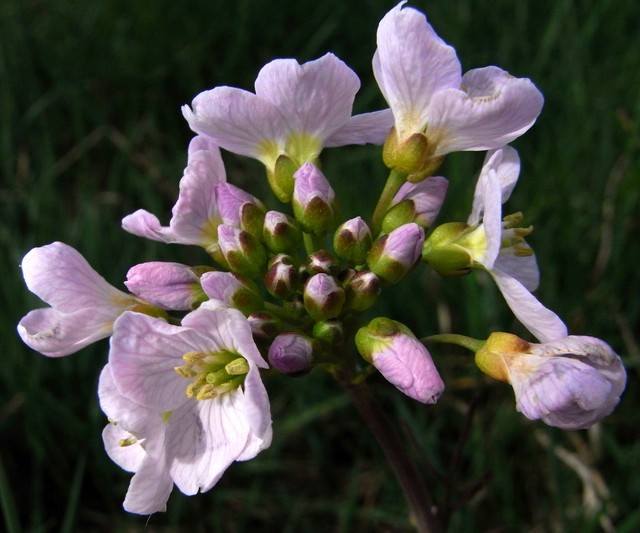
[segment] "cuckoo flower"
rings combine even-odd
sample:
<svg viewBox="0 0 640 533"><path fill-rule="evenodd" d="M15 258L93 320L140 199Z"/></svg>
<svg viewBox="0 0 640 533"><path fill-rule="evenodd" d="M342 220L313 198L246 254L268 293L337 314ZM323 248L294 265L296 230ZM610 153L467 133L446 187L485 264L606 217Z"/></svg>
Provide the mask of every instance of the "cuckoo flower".
<svg viewBox="0 0 640 533"><path fill-rule="evenodd" d="M401 167L406 164L412 168L399 168L408 174L427 175L437 163L439 157L454 151L494 149L507 144L529 129L539 114L543 104L543 97L530 80L516 78L494 66L470 70L462 77L461 66L454 48L445 43L434 31L423 14L413 8L402 8L405 2L401 2L381 19L377 34L378 47L373 60L374 73L379 86L393 113L395 125L385 148L385 160L390 167Z"/></svg>
<svg viewBox="0 0 640 533"><path fill-rule="evenodd" d="M175 326L151 317L134 313L124 313L115 324L109 359L112 378L118 393L147 413L140 428L128 426L125 419L120 425L137 440L149 439L150 447L142 446L146 453L137 472L137 485L132 484L127 498L133 501L147 496L131 492L154 484L154 476L164 481L168 478L184 493L190 495L211 489L233 461L249 460L270 445L272 432L269 402L258 369L267 367L252 339L250 325L239 311L206 301L200 308L183 317L182 326ZM164 489L141 509L131 506L130 511L145 513L163 509L169 492ZM141 470L149 462L147 471Z"/></svg>
<svg viewBox="0 0 640 533"><path fill-rule="evenodd" d="M190 126L195 132L209 136L221 147L232 152L258 159L267 167L273 187L274 174L280 175L283 167L287 167L285 184L280 183L273 189L281 200L286 201L291 197L292 175L299 166L308 161L314 162L324 147L371 143L381 144L393 124L389 110L352 116L352 107L360 82L356 74L334 55L329 53L319 59L302 64L292 59L278 59L270 62L261 69L255 82L255 93L232 87L217 87L199 94L193 100L192 107L184 106L183 113Z"/></svg>
<svg viewBox="0 0 640 533"><path fill-rule="evenodd" d="M505 333L493 333L476 354L476 362L483 371L495 378L511 383L514 389L518 410L531 420L541 419L549 425L567 429L586 429L611 413L617 404L626 384L626 374L620 358L609 345L597 338L582 336L568 336L541 344L529 343L513 335Z"/></svg>
<svg viewBox="0 0 640 533"><path fill-rule="evenodd" d="M18 324L18 332L26 344L45 355L55 357L69 355L96 341L111 335L113 323L125 310L134 309L153 313L158 311L140 300L113 287L91 267L81 254L71 247L61 242L54 243L33 249L24 256L21 266L27 288L52 307L30 311Z"/></svg>
<svg viewBox="0 0 640 533"><path fill-rule="evenodd" d="M539 272L534 254L523 238L533 229L515 227L522 217L521 213L502 218L502 205L509 197L517 181L520 168L519 156L512 147L506 147L488 152L475 189L472 211L466 224L451 223L440 226L430 237L423 250L423 258L433 267L444 274L453 274L448 269L460 268L459 261L468 267L485 269L492 276L514 314L539 340L548 341L567 336L567 328L557 315L542 305L531 293L538 286ZM450 254L449 259L442 260L445 254Z"/></svg>
<svg viewBox="0 0 640 533"><path fill-rule="evenodd" d="M179 197L172 211L172 217L168 227L163 227L156 216L142 209L127 216L122 220L122 225L125 230L139 236L162 242L199 245L205 248L216 260L220 259L218 247L217 227L221 220L218 205L216 185L227 180L219 149L203 136L197 136L190 143L188 153L188 164L181 179Z"/></svg>
<svg viewBox="0 0 640 533"><path fill-rule="evenodd" d="M373 319L368 325L359 329L355 338L357 349L363 358L377 368L386 379L407 396L423 403L433 404L437 401L444 389L444 384L433 362L429 353L422 343L418 341L407 327L400 323L384 317L379 317Z"/></svg>

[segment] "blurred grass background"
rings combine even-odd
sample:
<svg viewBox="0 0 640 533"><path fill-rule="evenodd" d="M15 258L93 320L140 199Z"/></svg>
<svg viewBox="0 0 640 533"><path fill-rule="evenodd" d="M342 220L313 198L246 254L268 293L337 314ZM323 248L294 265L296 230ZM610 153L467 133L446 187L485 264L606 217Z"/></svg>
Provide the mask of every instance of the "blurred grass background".
<svg viewBox="0 0 640 533"><path fill-rule="evenodd" d="M99 436L105 420L98 407L95 391L99 370L106 360L106 340L70 358L49 360L24 347L14 330L21 316L41 303L25 289L18 265L28 249L59 239L77 248L113 285L120 286L130 265L147 260L205 261L201 250L146 242L120 230L121 217L143 207L168 222L191 135L178 109L198 92L220 84L250 89L261 65L276 57L294 57L303 62L332 50L358 73L363 83L355 111L370 111L384 106L370 71L377 22L395 2L379 0L272 1L246 0L141 1L4 0L0 4L0 318L0 502L6 531L411 531L404 502L379 449L339 389L319 371L297 380L274 377L266 383L273 403L275 438L272 447L250 462L234 464L212 492L187 499L174 490L167 513L148 518L128 515L120 507L130 476L108 461ZM438 406L426 407L407 400L381 380L373 380L384 407L397 414L411 453L451 515L449 531L636 531L640 529L640 453L638 400L640 285L637 265L640 249L640 53L639 14L635 0L557 0L515 1L431 0L411 3L426 12L439 35L456 47L465 70L494 63L518 76L531 77L546 96L545 110L533 129L515 143L522 157L521 180L507 208L521 210L536 229L529 241L537 252L543 276L538 296L566 320L572 333L603 337L626 359L630 382L617 412L589 432L562 432L525 420L514 408L511 389L482 379L466 353L437 346L432 352L448 386ZM379 311L407 323L420 337L445 328L479 337L498 329L524 334L488 278L479 275L443 280L418 269L408 282L390 290ZM386 176L376 151L369 147L353 147L324 153L324 169L340 195L344 218L370 211ZM440 220L465 220L482 154L450 155L441 169L452 185ZM229 180L261 195L265 189L260 164L226 155Z"/></svg>

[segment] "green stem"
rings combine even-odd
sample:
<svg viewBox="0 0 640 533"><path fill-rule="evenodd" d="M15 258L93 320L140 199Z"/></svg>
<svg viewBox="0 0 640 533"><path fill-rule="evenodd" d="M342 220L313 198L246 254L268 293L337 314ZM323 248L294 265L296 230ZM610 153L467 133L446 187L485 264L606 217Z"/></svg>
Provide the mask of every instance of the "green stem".
<svg viewBox="0 0 640 533"><path fill-rule="evenodd" d="M355 384L350 380L342 381L343 387L383 450L406 499L411 511L412 520L418 533L436 533L440 531L436 507L429 491L415 464L411 461L406 450L407 446L400 438L398 429L387 418L384 411L377 403L373 395L365 382Z"/></svg>
<svg viewBox="0 0 640 533"><path fill-rule="evenodd" d="M398 172L394 169L392 169L372 215L371 224L372 235L377 236L381 228L382 220L388 209L396 193L406 180L406 175Z"/></svg>
<svg viewBox="0 0 640 533"><path fill-rule="evenodd" d="M486 341L475 339L457 334L439 334L422 338L420 341L424 344L428 342L441 342L453 344L469 349L475 353L483 347Z"/></svg>
<svg viewBox="0 0 640 533"><path fill-rule="evenodd" d="M325 245L325 240L324 236L318 236L312 233L303 232L303 240L306 253L309 255L318 250L324 249Z"/></svg>

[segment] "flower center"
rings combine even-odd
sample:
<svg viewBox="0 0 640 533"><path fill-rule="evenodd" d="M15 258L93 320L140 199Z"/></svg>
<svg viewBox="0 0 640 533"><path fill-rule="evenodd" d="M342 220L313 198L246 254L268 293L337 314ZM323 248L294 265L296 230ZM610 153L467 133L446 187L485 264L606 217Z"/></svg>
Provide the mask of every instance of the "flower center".
<svg viewBox="0 0 640 533"><path fill-rule="evenodd" d="M249 365L245 358L234 353L224 351L211 353L191 352L183 355L184 365L175 368L176 373L182 377L193 380L186 388L186 397L202 400L211 399L234 390L243 384L246 375L249 371Z"/></svg>

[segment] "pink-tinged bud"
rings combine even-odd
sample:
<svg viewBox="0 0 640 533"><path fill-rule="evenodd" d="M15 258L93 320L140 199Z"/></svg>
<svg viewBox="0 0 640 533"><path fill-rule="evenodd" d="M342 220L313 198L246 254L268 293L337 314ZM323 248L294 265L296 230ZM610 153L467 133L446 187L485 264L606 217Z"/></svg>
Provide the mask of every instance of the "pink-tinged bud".
<svg viewBox="0 0 640 533"><path fill-rule="evenodd" d="M284 325L280 319L268 312L264 311L258 311L249 315L247 318L251 328L253 339L261 346L268 346L277 335L282 332Z"/></svg>
<svg viewBox="0 0 640 533"><path fill-rule="evenodd" d="M382 230L386 233L390 232L404 224L414 222L426 229L432 225L440 210L446 196L448 182L444 177L434 176L417 183L411 183L407 182L400 187L393 200L391 207L386 213L382 223Z"/></svg>
<svg viewBox="0 0 640 533"><path fill-rule="evenodd" d="M273 368L283 373L297 375L307 372L311 367L313 363L313 353L314 347L313 340L305 336L295 333L284 333L279 335L275 338L268 351L268 361Z"/></svg>
<svg viewBox="0 0 640 533"><path fill-rule="evenodd" d="M481 370L498 379L510 382L514 390L518 411L531 420L540 419L549 425L565 429L586 429L610 414L618 403L626 384L626 372L619 357L610 346L600 339L584 336L570 336L542 344L529 343L513 335L505 333L493 333L476 355L476 361Z"/></svg>
<svg viewBox="0 0 640 533"><path fill-rule="evenodd" d="M345 222L335 231L333 243L336 254L353 265L359 265L364 263L372 244L372 237L370 229L361 217L356 217Z"/></svg>
<svg viewBox="0 0 640 533"><path fill-rule="evenodd" d="M355 337L356 347L363 358L377 368L386 379L407 396L426 404L432 404L436 402L444 390L444 385L427 349L415 337L407 327L400 323L384 317L379 317L374 319L366 326L359 329Z"/></svg>
<svg viewBox="0 0 640 533"><path fill-rule="evenodd" d="M283 254L280 254L269 262L269 267L264 277L264 283L267 290L274 297L280 299L287 299L295 293L299 284L298 269L294 266L290 257Z"/></svg>
<svg viewBox="0 0 640 533"><path fill-rule="evenodd" d="M382 236L374 242L367 259L367 263L371 271L388 283L396 283L410 271L420 257L424 240L424 229L414 223L410 223L402 226L388 234Z"/></svg>
<svg viewBox="0 0 640 533"><path fill-rule="evenodd" d="M250 281L230 272L220 272L216 271L203 274L201 278L201 285L203 290L208 298L222 302L229 306L240 310L243 314L248 315L264 307L264 303L255 284Z"/></svg>
<svg viewBox="0 0 640 533"><path fill-rule="evenodd" d="M336 317L341 313L345 299L345 294L335 278L324 273L320 273L311 277L305 284L303 298L304 302L304 306L309 315L316 321L321 321Z"/></svg>
<svg viewBox="0 0 640 533"><path fill-rule="evenodd" d="M382 283L378 277L373 272L366 271L357 272L344 283L345 297L345 308L358 311L363 311L374 305L381 293L382 287Z"/></svg>
<svg viewBox="0 0 640 533"><path fill-rule="evenodd" d="M261 276L265 270L267 259L266 253L263 247L252 235L247 232L225 224L218 225L218 243L221 251L230 269L234 272L251 278L255 278Z"/></svg>
<svg viewBox="0 0 640 533"><path fill-rule="evenodd" d="M239 228L249 233L257 239L262 239L262 230L265 214L265 208L261 201L243 190L227 182L217 184L216 189L218 198L217 203L222 223Z"/></svg>
<svg viewBox="0 0 640 533"><path fill-rule="evenodd" d="M149 262L136 265L129 270L125 284L132 293L146 301L163 309L180 310L191 310L207 299L201 287L198 272L195 268L176 263L160 262Z"/></svg>
<svg viewBox="0 0 640 533"><path fill-rule="evenodd" d="M324 250L319 250L310 254L305 262L304 266L306 271L310 276L319 273L324 273L330 275L336 275L339 271L340 266L338 260L328 252Z"/></svg>
<svg viewBox="0 0 640 533"><path fill-rule="evenodd" d="M302 239L301 232L295 219L285 214L275 211L268 211L265 216L263 231L263 238L268 248L274 253L286 253L291 252L297 248Z"/></svg>
<svg viewBox="0 0 640 533"><path fill-rule="evenodd" d="M311 163L305 163L296 172L292 204L295 217L300 223L305 231L317 235L323 235L334 227L335 207L335 194L326 178L318 168Z"/></svg>

